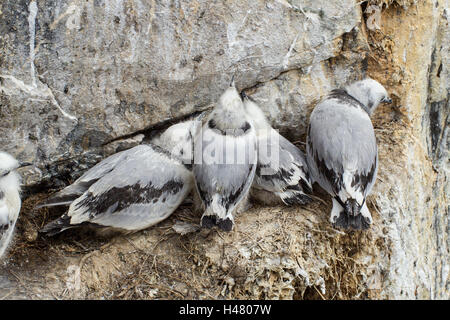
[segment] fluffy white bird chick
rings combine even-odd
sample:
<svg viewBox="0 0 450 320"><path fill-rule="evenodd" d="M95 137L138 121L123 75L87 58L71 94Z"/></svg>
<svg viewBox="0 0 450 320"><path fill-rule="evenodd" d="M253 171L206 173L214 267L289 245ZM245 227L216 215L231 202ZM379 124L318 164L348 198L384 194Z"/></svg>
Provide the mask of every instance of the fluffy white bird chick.
<svg viewBox="0 0 450 320"><path fill-rule="evenodd" d="M334 90L316 106L311 115L307 139L307 159L313 180L315 181L333 197L333 207L329 218L334 227L358 229L368 229L372 221L372 217L367 207L366 198L375 184L378 166L378 157L376 139L370 116L381 102L392 102L383 86L371 78L353 83L342 90Z"/></svg>
<svg viewBox="0 0 450 320"><path fill-rule="evenodd" d="M312 192L312 188L305 156L302 151L282 136L275 130L271 127L260 107L248 96L242 93L244 104L247 114L251 117L256 130L257 143L258 149L258 163L251 191L252 197L265 204L273 205L281 202L287 205L300 204L306 204L312 200L304 191Z"/></svg>
<svg viewBox="0 0 450 320"><path fill-rule="evenodd" d="M211 228L216 225L224 231L231 231L234 225L234 214L238 206L247 195L253 180L256 168L256 139L255 132L252 122L246 114L242 100L233 83L222 95L216 107L207 118L200 132L195 139L195 160L193 168L196 184L196 189L205 209L201 221L203 227Z"/></svg>
<svg viewBox="0 0 450 320"><path fill-rule="evenodd" d="M19 166L19 162L7 153L0 151L0 259L5 252L11 240L16 222L21 208L20 189L20 177L16 171Z"/></svg>

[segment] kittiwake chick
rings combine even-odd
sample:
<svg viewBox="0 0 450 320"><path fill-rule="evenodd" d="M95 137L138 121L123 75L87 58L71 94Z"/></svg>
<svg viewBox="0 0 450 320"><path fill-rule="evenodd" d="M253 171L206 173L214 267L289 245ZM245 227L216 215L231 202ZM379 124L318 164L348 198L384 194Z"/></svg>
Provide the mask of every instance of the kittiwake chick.
<svg viewBox="0 0 450 320"><path fill-rule="evenodd" d="M168 128L160 135L152 139L152 143L161 146L172 154L181 159L186 166L191 167L193 162L194 138L202 127L202 121L200 120L204 117L204 113L191 120L184 121L173 125Z"/></svg>
<svg viewBox="0 0 450 320"><path fill-rule="evenodd" d="M307 159L312 178L316 182L332 196L333 206L330 216L330 220L335 227L359 229L368 229L373 220L367 207L366 198L376 181L378 165L378 155L375 134L370 116L381 102L392 103L383 85L372 79L365 79L354 83L340 90L334 90L316 106L311 115L307 139Z"/></svg>
<svg viewBox="0 0 450 320"><path fill-rule="evenodd" d="M107 158L89 170L71 185L51 197L49 201L39 206L64 205L70 204L69 211L56 220L43 227L40 231L52 236L67 229L86 224L97 226L103 229L129 233L144 229L156 224L170 216L192 190L194 182L191 170L184 164L180 153L171 153L165 147L165 143L178 152L185 149L176 145L168 134L147 145L140 145L113 155ZM189 141L182 140L178 143L192 145L192 134Z"/></svg>
<svg viewBox="0 0 450 320"><path fill-rule="evenodd" d="M305 156L299 149L270 126L263 112L253 99L242 93L245 108L248 115L251 116L256 132L258 152L258 162L256 170L254 182L250 191L252 197L263 203L271 205L281 203L288 205L300 204L301 205L308 203L312 200L305 192L311 192L312 188Z"/></svg>
<svg viewBox="0 0 450 320"><path fill-rule="evenodd" d="M16 170L18 168L29 164L21 164L8 153L0 151L0 258L2 257L11 241L17 219L21 208L20 187L20 177Z"/></svg>
<svg viewBox="0 0 450 320"><path fill-rule="evenodd" d="M254 178L257 160L255 131L252 122L245 112L244 105L232 81L231 86L222 94L216 107L206 119L201 131L194 140L195 153L193 169L196 183L196 189L202 201L205 210L201 220L201 226L210 228L216 225L222 230L231 231L234 225L234 213L238 205L247 195Z"/></svg>

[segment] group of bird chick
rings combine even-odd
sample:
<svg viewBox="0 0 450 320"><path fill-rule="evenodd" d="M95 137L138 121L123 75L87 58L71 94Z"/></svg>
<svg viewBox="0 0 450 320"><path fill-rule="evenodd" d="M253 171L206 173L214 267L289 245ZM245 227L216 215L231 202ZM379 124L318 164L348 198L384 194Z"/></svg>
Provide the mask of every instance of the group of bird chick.
<svg viewBox="0 0 450 320"><path fill-rule="evenodd" d="M308 129L306 154L272 128L258 104L243 92L239 93L233 80L210 113L173 125L150 142L112 155L91 168L73 183L50 197L37 207L68 206L67 213L44 226L40 231L50 236L81 225L89 225L103 231L111 230L129 233L148 228L169 217L191 193L196 210L202 210L201 226L229 231L233 229L236 212L244 212L249 206L249 199L261 201L265 204L303 205L312 201L312 186L315 181L331 195L333 203L330 220L334 227L348 229L368 229L373 220L365 202L375 182L378 165L377 145L370 116L380 102L392 102L383 86L373 79L364 79L342 89L334 90L319 103L312 112ZM0 258L10 242L21 205L19 176L15 170L22 165L8 154L0 151Z"/></svg>

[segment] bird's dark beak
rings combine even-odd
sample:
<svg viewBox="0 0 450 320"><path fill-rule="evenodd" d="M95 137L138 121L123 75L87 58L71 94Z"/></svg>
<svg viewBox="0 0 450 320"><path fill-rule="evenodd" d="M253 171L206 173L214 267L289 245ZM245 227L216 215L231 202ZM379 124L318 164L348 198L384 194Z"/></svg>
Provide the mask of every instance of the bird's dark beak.
<svg viewBox="0 0 450 320"><path fill-rule="evenodd" d="M235 87L235 80L234 82L235 75L233 75L231 80L230 83L230 87Z"/></svg>
<svg viewBox="0 0 450 320"><path fill-rule="evenodd" d="M240 94L242 100L248 99L248 96L246 95L244 91L243 90Z"/></svg>
<svg viewBox="0 0 450 320"><path fill-rule="evenodd" d="M389 97L385 97L385 98L381 100L381 102L391 104L392 103L392 99Z"/></svg>
<svg viewBox="0 0 450 320"><path fill-rule="evenodd" d="M19 165L18 169L19 168L20 168L33 165L32 163L26 162L20 162Z"/></svg>

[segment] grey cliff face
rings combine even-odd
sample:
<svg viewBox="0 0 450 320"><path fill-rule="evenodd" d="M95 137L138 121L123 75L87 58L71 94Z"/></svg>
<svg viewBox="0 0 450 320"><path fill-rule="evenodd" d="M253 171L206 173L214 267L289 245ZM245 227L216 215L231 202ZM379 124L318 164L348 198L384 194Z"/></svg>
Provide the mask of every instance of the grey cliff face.
<svg viewBox="0 0 450 320"><path fill-rule="evenodd" d="M343 33L348 32L359 22L359 9L349 1L330 1L325 7L316 1L301 1L304 13L284 1L225 2L195 1L29 1L7 2L2 5L1 44L4 53L0 62L2 118L0 132L3 137L2 148L43 166L74 157L89 164L86 153L101 154L104 145L113 140L131 135L168 119L180 117L210 107L235 73L238 88L248 88L268 81L289 70L307 67L334 56L340 47L335 42ZM25 178L28 185L42 180L41 175L35 172L35 176ZM45 177L52 175L44 170L41 174Z"/></svg>

